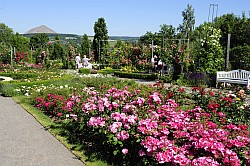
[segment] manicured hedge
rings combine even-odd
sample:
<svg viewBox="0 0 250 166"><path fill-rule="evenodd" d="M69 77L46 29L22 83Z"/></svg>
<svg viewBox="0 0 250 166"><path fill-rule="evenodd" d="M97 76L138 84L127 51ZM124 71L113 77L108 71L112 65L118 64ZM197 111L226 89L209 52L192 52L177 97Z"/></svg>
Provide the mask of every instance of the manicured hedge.
<svg viewBox="0 0 250 166"><path fill-rule="evenodd" d="M99 72L97 73L102 74L113 74L115 72L119 72L119 69L102 69L97 71Z"/></svg>
<svg viewBox="0 0 250 166"><path fill-rule="evenodd" d="M19 79L34 78L39 76L35 73L4 73L0 72L0 76L10 77L14 79Z"/></svg>
<svg viewBox="0 0 250 166"><path fill-rule="evenodd" d="M158 78L158 75L154 73L155 74L149 74L139 73L135 73L119 72L114 72L114 75L118 77L124 78L128 78L143 79L150 80L154 80Z"/></svg>

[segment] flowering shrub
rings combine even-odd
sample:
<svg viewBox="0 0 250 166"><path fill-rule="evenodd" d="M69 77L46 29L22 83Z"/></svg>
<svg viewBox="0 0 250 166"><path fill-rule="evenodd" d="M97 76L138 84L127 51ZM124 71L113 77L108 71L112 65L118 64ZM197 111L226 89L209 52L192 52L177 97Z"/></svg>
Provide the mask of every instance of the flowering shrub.
<svg viewBox="0 0 250 166"><path fill-rule="evenodd" d="M28 62L29 58L28 60L28 52L16 52L15 59L16 63L27 62Z"/></svg>
<svg viewBox="0 0 250 166"><path fill-rule="evenodd" d="M208 110L212 108L212 112L197 106L192 109L184 111L180 109L179 104L173 100L165 98L160 92L152 92L146 97L140 97L140 90L128 91L128 86L120 90L112 87L104 93L100 93L93 88L83 88L83 93L75 94L69 98L64 100L59 96L51 94L46 99L38 98L36 104L37 107L48 114L66 121L70 121L68 128L70 133L81 138L86 143L92 142L92 146L97 145L99 151L105 151L106 160L115 156L113 163L128 165L156 165L160 164L183 165L245 165L250 164L250 138L249 138L246 125L239 125L228 123L226 114L221 112L213 111L220 107L217 103L208 103ZM202 90L195 88L195 92L200 95L204 95ZM212 93L209 93L210 97L214 97ZM113 155L108 153L109 151L113 151ZM180 89L181 94L184 89ZM213 121L216 116L216 122Z"/></svg>
<svg viewBox="0 0 250 166"><path fill-rule="evenodd" d="M222 94L222 91L214 90L207 90L204 88L197 87L193 87L192 92L193 101L195 101L197 106L198 105L207 112L217 116L214 116L214 121L215 123L218 119L215 117L221 116L222 113L226 115L227 115L227 120L234 123L249 123L250 114L245 109L250 106L248 106L244 104L244 99L243 99L239 97L243 95L241 93L237 94L233 94L233 93L229 91L224 91Z"/></svg>

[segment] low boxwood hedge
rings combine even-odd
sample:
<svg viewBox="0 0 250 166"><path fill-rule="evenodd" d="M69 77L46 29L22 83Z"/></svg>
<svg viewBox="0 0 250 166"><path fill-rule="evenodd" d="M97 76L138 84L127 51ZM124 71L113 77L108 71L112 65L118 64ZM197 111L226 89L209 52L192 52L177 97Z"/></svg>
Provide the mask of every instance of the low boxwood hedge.
<svg viewBox="0 0 250 166"><path fill-rule="evenodd" d="M113 74L115 72L119 72L120 69L102 69L97 71L99 72L97 73L102 74Z"/></svg>
<svg viewBox="0 0 250 166"><path fill-rule="evenodd" d="M124 78L128 78L143 79L150 80L154 80L158 78L158 74L155 73L151 74L138 73L134 73L120 72L116 71L115 73L114 71L114 75L118 77Z"/></svg>
<svg viewBox="0 0 250 166"><path fill-rule="evenodd" d="M0 76L10 77L14 79L20 79L33 78L38 77L38 74L34 73L29 73L25 72L24 74L24 72L20 73L6 73L0 72Z"/></svg>

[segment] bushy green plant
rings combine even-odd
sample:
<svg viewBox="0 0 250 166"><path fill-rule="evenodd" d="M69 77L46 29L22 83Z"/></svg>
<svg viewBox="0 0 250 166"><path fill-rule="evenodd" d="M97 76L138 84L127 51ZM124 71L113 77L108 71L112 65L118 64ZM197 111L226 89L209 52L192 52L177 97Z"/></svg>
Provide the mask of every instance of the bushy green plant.
<svg viewBox="0 0 250 166"><path fill-rule="evenodd" d="M197 63L197 66L196 71L198 72L212 74L216 74L217 70L222 70L224 66L224 54L223 49L220 43L221 34L221 30L219 29L214 28L213 25L205 23L205 24L198 27L199 31L199 35L201 39L197 41L194 43L195 47L193 50L194 58Z"/></svg>
<svg viewBox="0 0 250 166"><path fill-rule="evenodd" d="M84 74L91 74L91 69L87 68L80 68L78 72Z"/></svg>
<svg viewBox="0 0 250 166"><path fill-rule="evenodd" d="M122 67L121 68L120 70L124 72L130 73L134 72L138 72L138 70L136 69L137 68L131 65L130 66L126 66Z"/></svg>
<svg viewBox="0 0 250 166"><path fill-rule="evenodd" d="M165 83L169 83L172 82L172 76L168 75L163 75L159 77L159 80L161 80Z"/></svg>
<svg viewBox="0 0 250 166"><path fill-rule="evenodd" d="M64 64L60 61L62 60L48 60L46 64L47 66L47 68L61 69L62 69L63 65Z"/></svg>
<svg viewBox="0 0 250 166"><path fill-rule="evenodd" d="M250 68L250 46L237 46L239 47L235 47L230 50L230 61L232 70L241 69L248 70L249 72Z"/></svg>

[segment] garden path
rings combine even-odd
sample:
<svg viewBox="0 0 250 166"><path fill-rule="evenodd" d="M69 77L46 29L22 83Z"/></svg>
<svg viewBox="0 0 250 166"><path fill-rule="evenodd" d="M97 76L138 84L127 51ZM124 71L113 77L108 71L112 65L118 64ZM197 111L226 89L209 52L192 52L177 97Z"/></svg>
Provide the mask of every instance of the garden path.
<svg viewBox="0 0 250 166"><path fill-rule="evenodd" d="M1 166L84 166L84 164L75 156L62 144L52 135L39 123L35 119L35 118L28 113L18 104L12 99L8 97L4 97L0 96L0 160Z"/></svg>

